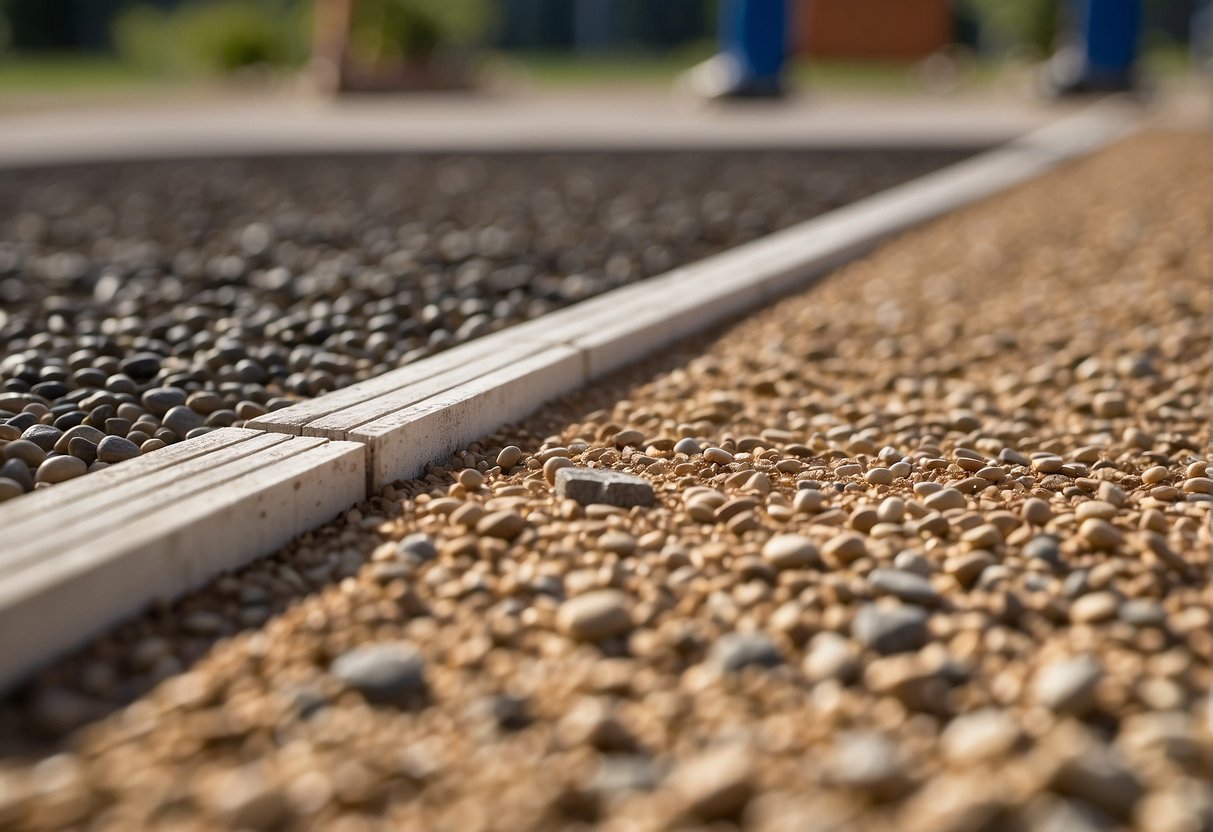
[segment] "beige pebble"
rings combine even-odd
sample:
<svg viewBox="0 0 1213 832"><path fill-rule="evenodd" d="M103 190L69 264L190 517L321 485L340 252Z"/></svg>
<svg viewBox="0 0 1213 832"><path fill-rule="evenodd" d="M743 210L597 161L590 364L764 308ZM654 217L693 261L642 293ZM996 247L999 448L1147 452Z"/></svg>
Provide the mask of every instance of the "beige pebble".
<svg viewBox="0 0 1213 832"><path fill-rule="evenodd" d="M763 546L762 555L770 563L778 569L788 569L801 568L818 564L821 560L818 548L809 538L794 534L775 535Z"/></svg>
<svg viewBox="0 0 1213 832"><path fill-rule="evenodd" d="M501 449L496 458L496 464L504 470L509 470L521 460L523 453L519 447L513 445L509 445Z"/></svg>
<svg viewBox="0 0 1213 832"><path fill-rule="evenodd" d="M963 494L954 488L944 488L927 496L923 502L928 508L939 511L962 508L966 507L967 501Z"/></svg>
<svg viewBox="0 0 1213 832"><path fill-rule="evenodd" d="M475 530L480 535L507 540L511 540L518 536L527 525L525 520L515 512L507 510L503 510L484 515L476 524Z"/></svg>
<svg viewBox="0 0 1213 832"><path fill-rule="evenodd" d="M1198 476L1185 480L1182 487L1184 492L1188 493L1203 494L1213 494L1213 478Z"/></svg>
<svg viewBox="0 0 1213 832"><path fill-rule="evenodd" d="M643 433L637 430L631 429L618 432L613 439L613 443L618 447L635 446L639 447L643 444L645 437Z"/></svg>
<svg viewBox="0 0 1213 832"><path fill-rule="evenodd" d="M1123 543L1123 536L1115 526L1105 520L1097 518L1090 518L1082 522L1079 528L1079 535L1093 548L1098 550L1115 549Z"/></svg>
<svg viewBox="0 0 1213 832"><path fill-rule="evenodd" d="M1167 468L1161 465L1157 465L1146 469L1141 475L1142 482L1148 485L1154 485L1162 482L1169 477L1169 472Z"/></svg>
<svg viewBox="0 0 1213 832"><path fill-rule="evenodd" d="M797 513L817 513L823 510L826 504L826 499L825 494L819 491L802 489L797 491L796 495L793 500L793 506Z"/></svg>
<svg viewBox="0 0 1213 832"><path fill-rule="evenodd" d="M857 534L840 534L830 539L822 548L822 553L833 562L847 564L866 556L869 551L863 537Z"/></svg>
<svg viewBox="0 0 1213 832"><path fill-rule="evenodd" d="M1115 617L1121 601L1114 592L1097 592L1085 595L1074 601L1070 609L1070 619L1077 623L1094 623L1108 620Z"/></svg>
<svg viewBox="0 0 1213 832"><path fill-rule="evenodd" d="M549 484L555 484L556 472L563 468L572 467L574 464L572 460L566 457L555 456L548 459L543 465L543 470L544 476Z"/></svg>
<svg viewBox="0 0 1213 832"><path fill-rule="evenodd" d="M599 590L574 597L561 605L557 617L557 627L562 633L576 639L586 641L596 641L621 635L632 628L629 598L621 592L613 590Z"/></svg>
<svg viewBox="0 0 1213 832"><path fill-rule="evenodd" d="M1038 498L1030 498L1022 504L1021 513L1024 520L1033 525L1038 526L1043 526L1049 522L1052 518L1052 511L1047 502Z"/></svg>
<svg viewBox="0 0 1213 832"><path fill-rule="evenodd" d="M483 484L484 480L484 476L479 470L472 468L468 468L461 471L458 476L458 483L469 491L477 491Z"/></svg>
<svg viewBox="0 0 1213 832"><path fill-rule="evenodd" d="M1115 391L1107 391L1096 394L1092 401L1092 408L1098 418L1116 418L1124 416L1128 413L1127 403L1123 394Z"/></svg>
<svg viewBox="0 0 1213 832"><path fill-rule="evenodd" d="M994 549L1003 544L1003 536L997 527L992 524L983 524L966 531L961 537L962 541L972 549Z"/></svg>
<svg viewBox="0 0 1213 832"><path fill-rule="evenodd" d="M885 485L892 484L895 478L890 468L876 467L868 470L864 475L865 481L871 484L878 484Z"/></svg>
<svg viewBox="0 0 1213 832"><path fill-rule="evenodd" d="M1117 515L1117 507L1110 503L1098 500L1091 500L1078 505L1075 511L1076 518L1081 521L1091 518L1096 518L1106 520L1111 520Z"/></svg>

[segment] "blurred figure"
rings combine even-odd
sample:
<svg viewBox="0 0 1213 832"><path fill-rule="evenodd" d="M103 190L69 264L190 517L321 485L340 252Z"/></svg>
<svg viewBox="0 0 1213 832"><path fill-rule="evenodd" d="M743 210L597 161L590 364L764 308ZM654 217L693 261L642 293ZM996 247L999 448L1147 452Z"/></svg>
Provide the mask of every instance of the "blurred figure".
<svg viewBox="0 0 1213 832"><path fill-rule="evenodd" d="M714 99L725 98L778 97L786 92L784 72L788 51L788 0L721 0L719 19L720 52L691 70L686 79L692 91L701 96Z"/></svg>
<svg viewBox="0 0 1213 832"><path fill-rule="evenodd" d="M315 0L313 17L313 50L311 71L316 88L323 93L334 94L347 87L349 39L354 0Z"/></svg>
<svg viewBox="0 0 1213 832"><path fill-rule="evenodd" d="M1116 92L1138 90L1140 83L1137 66L1142 20L1142 0L1079 0L1076 4L1077 41L1060 49L1047 64L1045 79L1045 93L1055 96Z"/></svg>

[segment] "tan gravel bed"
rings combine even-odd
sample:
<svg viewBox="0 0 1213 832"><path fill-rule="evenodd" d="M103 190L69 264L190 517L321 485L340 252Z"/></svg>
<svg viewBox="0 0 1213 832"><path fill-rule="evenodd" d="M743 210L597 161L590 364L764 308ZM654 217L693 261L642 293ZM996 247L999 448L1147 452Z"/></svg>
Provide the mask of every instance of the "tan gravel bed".
<svg viewBox="0 0 1213 832"><path fill-rule="evenodd" d="M502 830L544 829L965 830L1210 829L1213 743L1206 728L1211 653L1208 510L1213 491L1208 462L1210 211L1207 135L1143 136L896 240L807 293L549 407L529 422L486 438L421 481L400 484L266 561L128 625L42 675L0 710L0 735L14 740L0 771L0 827ZM572 467L636 474L654 487L654 505L625 508L556 496L597 492L559 469ZM599 492L619 503L646 499L644 484L621 482ZM88 723L65 740L36 745L37 730L59 734L78 722Z"/></svg>

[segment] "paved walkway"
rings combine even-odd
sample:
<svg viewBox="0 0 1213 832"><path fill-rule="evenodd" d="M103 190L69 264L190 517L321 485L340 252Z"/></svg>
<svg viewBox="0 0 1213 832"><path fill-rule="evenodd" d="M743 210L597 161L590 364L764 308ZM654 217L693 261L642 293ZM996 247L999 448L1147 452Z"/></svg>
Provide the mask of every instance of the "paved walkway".
<svg viewBox="0 0 1213 832"><path fill-rule="evenodd" d="M334 102L296 96L205 99L182 102L136 101L115 105L29 112L4 116L0 128L0 165L54 164L69 161L284 152L556 148L691 147L766 145L827 146L986 146L1006 140L1074 111L1072 106L1047 106L1014 98L807 94L782 104L746 103L725 107L700 105L663 91L607 90L577 92L357 98Z"/></svg>

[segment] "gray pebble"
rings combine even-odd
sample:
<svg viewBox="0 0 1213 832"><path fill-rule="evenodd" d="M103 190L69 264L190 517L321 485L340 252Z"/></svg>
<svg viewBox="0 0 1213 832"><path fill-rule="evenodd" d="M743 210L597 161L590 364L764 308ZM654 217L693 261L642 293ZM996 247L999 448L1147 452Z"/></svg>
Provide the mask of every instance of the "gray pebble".
<svg viewBox="0 0 1213 832"><path fill-rule="evenodd" d="M1129 819L1143 791L1142 786L1137 777L1126 765L1118 753L1104 743L1095 742L1081 754L1077 754L1066 760L1055 774L1051 785L1057 791L1074 796L1118 818Z"/></svg>
<svg viewBox="0 0 1213 832"><path fill-rule="evenodd" d="M1119 827L1113 818L1080 800L1067 799L1049 794L1036 798L1025 811L1028 827L1035 832L1108 832Z"/></svg>
<svg viewBox="0 0 1213 832"><path fill-rule="evenodd" d="M655 494L650 481L639 477L606 470L572 466L558 469L555 474L555 488L557 496L574 500L582 505L605 504L623 508L652 505L655 501Z"/></svg>
<svg viewBox="0 0 1213 832"><path fill-rule="evenodd" d="M437 556L438 550L433 540L429 535L422 533L415 533L407 536L398 543L396 549L397 555L403 558L422 562L431 560Z"/></svg>
<svg viewBox="0 0 1213 832"><path fill-rule="evenodd" d="M883 654L889 654L916 650L926 644L929 636L927 625L928 615L921 607L906 605L891 607L869 604L859 610L851 625L852 636L862 644Z"/></svg>
<svg viewBox="0 0 1213 832"><path fill-rule="evenodd" d="M90 465L97 460L97 445L90 441L82 437L77 436L72 438L69 443L67 451L70 455L80 459L87 465Z"/></svg>
<svg viewBox="0 0 1213 832"><path fill-rule="evenodd" d="M591 788L597 793L605 795L613 795L626 792L653 790L660 782L664 773L659 763L644 756L624 754L604 755L591 782Z"/></svg>
<svg viewBox="0 0 1213 832"><path fill-rule="evenodd" d="M1166 623L1166 611L1160 603L1152 599L1144 598L1133 598L1125 601L1119 605L1118 615L1121 620L1139 627L1163 627Z"/></svg>
<svg viewBox="0 0 1213 832"><path fill-rule="evenodd" d="M1089 588L1089 574L1087 570L1083 569L1079 569L1071 572L1067 575L1063 583L1062 589L1062 593L1066 598L1073 599L1079 597L1087 592Z"/></svg>
<svg viewBox="0 0 1213 832"><path fill-rule="evenodd" d="M172 408L167 412L162 421L163 426L169 429L179 437L184 438L191 430L203 426L204 421L203 417L184 405L180 405Z"/></svg>
<svg viewBox="0 0 1213 832"><path fill-rule="evenodd" d="M926 578L918 574L897 569L876 569L868 575L868 582L879 592L893 596L905 602L927 606L934 606L940 603L941 597Z"/></svg>
<svg viewBox="0 0 1213 832"><path fill-rule="evenodd" d="M403 706L421 702L429 691L425 675L425 659L412 644L397 642L358 647L342 654L330 665L330 673L347 686L359 691L370 703Z"/></svg>
<svg viewBox="0 0 1213 832"><path fill-rule="evenodd" d="M933 571L930 561L921 553L911 550L903 550L894 558L893 565L896 569L929 578Z"/></svg>
<svg viewBox="0 0 1213 832"><path fill-rule="evenodd" d="M22 434L22 438L32 442L46 452L52 451L56 443L62 435L62 431L50 425L36 424L26 429Z"/></svg>
<svg viewBox="0 0 1213 832"><path fill-rule="evenodd" d="M717 640L711 649L708 660L711 665L722 674L736 673L748 667L772 668L783 664L783 658L778 648L768 635L757 632L750 633L730 633Z"/></svg>
<svg viewBox="0 0 1213 832"><path fill-rule="evenodd" d="M675 453L682 453L691 456L701 453L703 448L692 438L687 437L680 440L675 444L673 449Z"/></svg>
<svg viewBox="0 0 1213 832"><path fill-rule="evenodd" d="M120 366L123 374L132 379L150 379L160 370L161 357L153 353L144 352L135 354L121 362Z"/></svg>
<svg viewBox="0 0 1213 832"><path fill-rule="evenodd" d="M116 436L107 436L97 445L97 460L108 463L118 463L139 456L140 448L132 442L124 438Z"/></svg>
<svg viewBox="0 0 1213 832"><path fill-rule="evenodd" d="M1035 536L1024 546L1023 553L1024 557L1042 561L1056 567L1061 565L1060 548L1058 538L1052 535L1045 534Z"/></svg>
<svg viewBox="0 0 1213 832"><path fill-rule="evenodd" d="M19 460L14 459L6 462L0 467L0 476L16 482L27 492L33 490L35 485L33 475L29 466Z"/></svg>
<svg viewBox="0 0 1213 832"><path fill-rule="evenodd" d="M185 405L186 401L186 394L184 390L167 387L149 389L142 395L141 400L148 412L157 417L163 417L174 407Z"/></svg>

